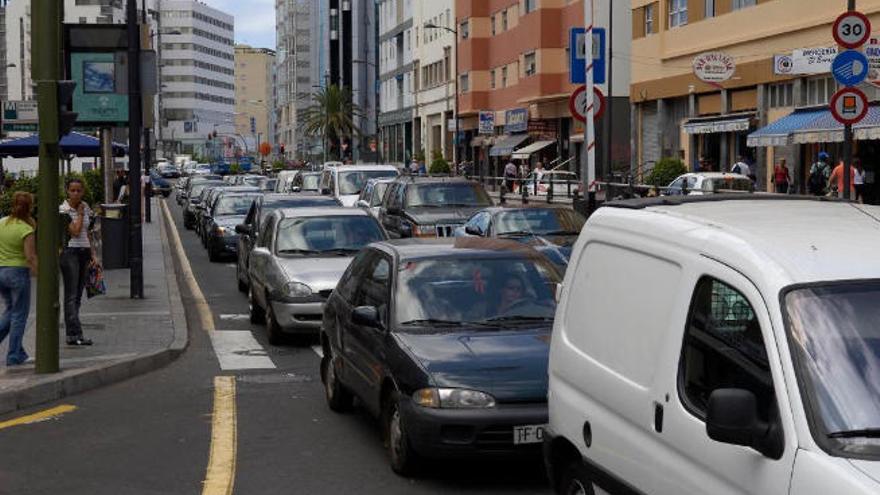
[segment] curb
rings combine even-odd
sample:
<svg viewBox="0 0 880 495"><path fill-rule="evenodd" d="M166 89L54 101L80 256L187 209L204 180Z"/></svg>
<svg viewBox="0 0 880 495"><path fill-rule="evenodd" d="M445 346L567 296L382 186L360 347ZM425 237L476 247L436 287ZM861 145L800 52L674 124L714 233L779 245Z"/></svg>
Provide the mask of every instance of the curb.
<svg viewBox="0 0 880 495"><path fill-rule="evenodd" d="M0 415L27 408L123 381L161 368L176 360L188 346L188 329L183 305L177 280L177 274L171 257L174 251L170 246L167 207L163 201L160 209L167 214L162 216L160 232L162 240L162 249L166 272L166 280L174 333L173 341L168 348L137 355L133 357L95 365L69 374L65 376L50 375L26 386L16 388L0 393Z"/></svg>

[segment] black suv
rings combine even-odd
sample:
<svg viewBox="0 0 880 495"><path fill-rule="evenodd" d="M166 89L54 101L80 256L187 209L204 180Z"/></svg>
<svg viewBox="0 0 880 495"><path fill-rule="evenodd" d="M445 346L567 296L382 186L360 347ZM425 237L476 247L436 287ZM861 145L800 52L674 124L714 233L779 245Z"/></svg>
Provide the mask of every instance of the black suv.
<svg viewBox="0 0 880 495"><path fill-rule="evenodd" d="M453 237L457 227L465 223L470 216L480 209L493 205L491 198L480 183L459 178L439 177L400 177L388 187L379 214L380 222L392 238L422 238Z"/></svg>

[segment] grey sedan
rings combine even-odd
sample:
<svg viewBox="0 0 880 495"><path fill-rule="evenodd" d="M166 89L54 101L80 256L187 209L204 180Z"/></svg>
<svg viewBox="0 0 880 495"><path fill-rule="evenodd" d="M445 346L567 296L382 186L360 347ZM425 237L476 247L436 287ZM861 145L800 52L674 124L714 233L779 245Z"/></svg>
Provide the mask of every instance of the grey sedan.
<svg viewBox="0 0 880 495"><path fill-rule="evenodd" d="M256 323L265 322L270 343L280 344L285 334L301 334L317 335L321 327L324 304L353 258L365 245L388 238L377 220L363 210L339 207L280 209L267 218L258 235L256 246L251 253L248 271L251 284L248 292L251 322Z"/></svg>

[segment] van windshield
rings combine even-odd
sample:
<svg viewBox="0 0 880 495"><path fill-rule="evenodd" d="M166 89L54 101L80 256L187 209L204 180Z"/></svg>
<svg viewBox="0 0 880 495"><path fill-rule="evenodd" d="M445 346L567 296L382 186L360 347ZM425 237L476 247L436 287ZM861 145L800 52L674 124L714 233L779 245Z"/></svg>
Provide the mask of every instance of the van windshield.
<svg viewBox="0 0 880 495"><path fill-rule="evenodd" d="M813 432L818 443L827 449L843 455L880 456L880 324L880 281L826 285L793 290L785 296L788 330L796 362L800 386L807 399L807 407L811 412Z"/></svg>

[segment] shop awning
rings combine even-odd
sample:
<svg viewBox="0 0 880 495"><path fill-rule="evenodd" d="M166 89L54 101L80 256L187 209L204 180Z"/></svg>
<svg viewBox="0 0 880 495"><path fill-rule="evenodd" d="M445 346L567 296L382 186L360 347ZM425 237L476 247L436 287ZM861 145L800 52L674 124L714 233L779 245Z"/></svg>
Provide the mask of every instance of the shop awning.
<svg viewBox="0 0 880 495"><path fill-rule="evenodd" d="M493 157L498 156L509 156L513 154L514 149L527 139L529 138L529 134L517 134L513 135L503 135L496 138L495 144L491 149L489 155Z"/></svg>
<svg viewBox="0 0 880 495"><path fill-rule="evenodd" d="M544 148L557 143L554 141L539 141L517 150L513 153L512 158L515 159L529 159L532 154L544 149Z"/></svg>
<svg viewBox="0 0 880 495"><path fill-rule="evenodd" d="M492 141L492 136L477 136L472 139L470 145L472 147L478 147L487 146L491 145Z"/></svg>
<svg viewBox="0 0 880 495"><path fill-rule="evenodd" d="M829 110L822 110L821 116L807 125L793 133L791 141L795 144L808 144L821 143L844 142L844 126L835 119ZM880 106L870 106L867 114L861 122L853 126L854 140L875 140L880 139Z"/></svg>
<svg viewBox="0 0 880 495"><path fill-rule="evenodd" d="M745 114L727 115L710 118L699 118L691 119L683 125L684 129L687 134L709 134L747 131L751 126L751 121L754 114Z"/></svg>
<svg viewBox="0 0 880 495"><path fill-rule="evenodd" d="M801 109L794 112L749 135L747 139L747 145L750 147L760 147L783 146L792 144L792 136L794 132L801 130L810 126L815 122L823 117L827 110L821 109Z"/></svg>

